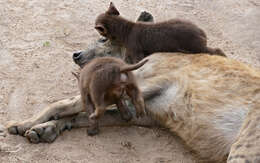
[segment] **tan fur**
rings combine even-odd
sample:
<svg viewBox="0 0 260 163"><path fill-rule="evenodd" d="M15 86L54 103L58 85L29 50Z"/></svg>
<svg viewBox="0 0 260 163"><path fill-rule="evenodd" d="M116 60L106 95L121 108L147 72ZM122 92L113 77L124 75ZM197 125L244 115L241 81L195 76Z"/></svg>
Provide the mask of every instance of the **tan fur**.
<svg viewBox="0 0 260 163"><path fill-rule="evenodd" d="M255 103L252 103L252 107L249 112L246 119L245 120L242 127L239 132L239 133L236 138L235 142L231 147L230 155L229 155L228 159L228 163L241 163L239 162L248 163L256 163L260 162L260 146L259 148L260 142L260 105L259 101L255 101ZM258 88L254 91L258 92L260 91ZM258 95L259 97L259 92Z"/></svg>
<svg viewBox="0 0 260 163"><path fill-rule="evenodd" d="M231 147L248 112L251 108L254 109L254 105L260 100L260 72L253 69L246 65L236 61L216 56L180 56L170 57L171 53L167 56L163 56L159 54L154 54L154 59L148 58L155 63L148 64L143 68L153 67L156 72L154 75L152 70L146 70L150 79L153 74L153 81L157 79L154 87L162 84L171 86L167 90L166 96L157 99L150 104L146 100L146 105L153 116L172 131L176 133L193 149L198 152L201 157L206 158L210 156L211 160L219 161L227 156ZM143 92L146 92L142 88L143 85L140 85ZM166 99L172 99L167 102ZM146 74L141 70L142 74ZM155 103L160 105L154 105ZM254 147L259 149L257 146Z"/></svg>
<svg viewBox="0 0 260 163"><path fill-rule="evenodd" d="M199 154L200 157L213 161L219 162L227 159L230 154L228 162L242 162L259 160L260 142L259 115L260 87L260 71L235 60L217 56L202 55L186 55L179 53L157 53L148 57L149 61L142 67L134 72L137 78L138 84L143 94L148 114L152 118L171 131L178 134L192 150ZM36 126L30 130L36 123L42 123L47 121L47 119L54 115L62 115L61 108L66 112L80 106L78 101L73 107L71 102L66 105L71 107L50 107L41 116L42 122L36 120L40 118L33 118L27 123L23 122L14 124L9 126L9 132L15 133L24 127L27 131L28 139L36 137L42 141L48 140L36 134L38 129L41 128ZM88 126L89 122L85 120L73 121L62 119L51 123L58 123L65 124L69 122L77 128L80 121L82 126ZM106 124L114 125L122 123L118 120L113 122L112 118L107 117L107 119L103 119ZM143 121L134 120L129 124L141 124L146 123ZM53 131L52 134L59 135ZM61 129L56 126L56 130ZM80 108L75 111L80 111ZM82 121L86 122L83 125Z"/></svg>

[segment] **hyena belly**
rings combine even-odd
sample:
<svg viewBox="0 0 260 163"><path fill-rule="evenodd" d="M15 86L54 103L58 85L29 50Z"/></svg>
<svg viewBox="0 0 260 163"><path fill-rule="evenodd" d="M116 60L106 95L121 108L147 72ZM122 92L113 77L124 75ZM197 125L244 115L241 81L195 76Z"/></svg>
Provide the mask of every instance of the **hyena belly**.
<svg viewBox="0 0 260 163"><path fill-rule="evenodd" d="M148 112L151 117L161 123L161 125L168 128L182 138L188 146L196 152L203 158L218 161L225 160L229 152L230 148L236 137L248 111L249 106L231 99L222 96L229 96L229 94L223 95L223 93L210 87L212 80L201 80L204 76L200 76L197 78L190 78L188 74L184 73L192 71L192 67L189 71L184 71L192 61L192 57L188 58L183 58L175 57L176 60L171 60L166 54L161 56L159 63L154 59L150 59L146 66L136 71L135 74L138 78L138 84L144 95L146 107ZM163 63L164 57L167 62L168 69L163 68L166 64ZM203 85L203 82L210 82L204 86L200 87L196 85ZM155 56L151 55L148 59ZM203 79L207 79L205 75Z"/></svg>
<svg viewBox="0 0 260 163"><path fill-rule="evenodd" d="M201 158L217 161L225 160L230 150L231 146L234 142L238 134L240 128L248 112L247 106L230 104L224 105L220 105L216 108L212 108L196 107L191 96L188 91L183 90L183 86L176 84L168 87L146 100L146 107L150 116L159 122L163 126L169 128L173 132L180 136L191 149L198 153ZM207 111L206 109L212 109Z"/></svg>

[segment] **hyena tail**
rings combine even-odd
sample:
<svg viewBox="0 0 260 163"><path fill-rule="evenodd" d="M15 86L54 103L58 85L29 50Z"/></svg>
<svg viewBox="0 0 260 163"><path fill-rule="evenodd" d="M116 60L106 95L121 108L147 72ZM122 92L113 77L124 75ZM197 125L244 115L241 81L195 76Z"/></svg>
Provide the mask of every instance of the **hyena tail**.
<svg viewBox="0 0 260 163"><path fill-rule="evenodd" d="M227 57L225 54L221 49L217 48L213 48L207 47L205 51L205 52L213 55L217 55L225 57Z"/></svg>
<svg viewBox="0 0 260 163"><path fill-rule="evenodd" d="M139 68L145 64L147 61L148 63L148 59L146 59L144 60L137 63L138 64L124 66L121 68L120 69L121 74L122 73L130 71L135 70Z"/></svg>

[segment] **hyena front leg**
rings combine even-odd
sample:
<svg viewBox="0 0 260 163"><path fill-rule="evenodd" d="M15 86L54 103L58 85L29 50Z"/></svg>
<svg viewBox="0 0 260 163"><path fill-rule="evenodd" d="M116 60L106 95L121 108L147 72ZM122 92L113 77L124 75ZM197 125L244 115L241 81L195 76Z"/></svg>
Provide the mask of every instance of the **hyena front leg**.
<svg viewBox="0 0 260 163"><path fill-rule="evenodd" d="M25 135L32 143L47 142L53 142L64 130L73 128L77 128L82 127L88 128L93 124L89 120L89 113L80 112L78 114L56 120L49 121L41 124L39 123L34 126L29 128ZM105 115L100 118L99 123L99 127L120 126L129 126L133 125L137 126L148 127L159 126L151 117L147 116L140 118L136 118L136 109L132 106L126 106L134 117L128 122L122 119L120 113L115 107L113 110L109 109L105 113ZM154 79L150 83L148 79L140 88L145 100L148 100L158 94L158 92L163 92L164 87L158 87L162 81L164 83L163 85L167 86L167 82L158 79ZM71 104L67 106L70 106L73 111L76 106L80 108L81 106L81 98L77 97L78 101ZM150 112L148 107L146 111Z"/></svg>
<svg viewBox="0 0 260 163"><path fill-rule="evenodd" d="M79 95L68 99L61 100L50 105L43 109L43 111L26 120L19 122L10 122L7 126L8 132L11 134L18 134L23 136L25 132L34 126L48 121L54 119L58 119L62 117L71 115L76 114L82 111L81 99Z"/></svg>
<svg viewBox="0 0 260 163"><path fill-rule="evenodd" d="M73 119L77 116L72 116L70 117L66 117L58 120L54 120L48 121L44 123L38 124L34 126L25 132L24 136L32 143L46 142L49 143L53 142L63 131L67 129L70 130L72 126L72 123Z"/></svg>
<svg viewBox="0 0 260 163"><path fill-rule="evenodd" d="M88 115L89 117L89 114L85 112L81 112L76 115L74 115L69 117L65 117L57 120L53 120L40 124L34 126L28 130L26 131L25 135L30 142L35 143L45 142L50 143L54 141L63 131L72 129L73 128L88 128L92 125L93 125L89 120ZM99 122L99 126L101 127L122 126L131 126L152 127L157 126L157 123L154 121L149 117L145 117L141 119L139 118L133 117L131 121L127 122L121 118L120 111L119 111L114 107L105 112L104 116L100 117ZM133 114L134 115L135 115L135 109L132 107L128 107Z"/></svg>

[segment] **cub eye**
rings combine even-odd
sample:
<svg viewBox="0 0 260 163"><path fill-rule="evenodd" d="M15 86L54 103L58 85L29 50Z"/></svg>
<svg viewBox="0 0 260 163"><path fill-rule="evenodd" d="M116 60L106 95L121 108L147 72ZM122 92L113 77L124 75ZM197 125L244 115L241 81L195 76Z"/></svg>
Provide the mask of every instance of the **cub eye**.
<svg viewBox="0 0 260 163"><path fill-rule="evenodd" d="M101 32L104 32L104 28L100 27L96 27L97 30Z"/></svg>

